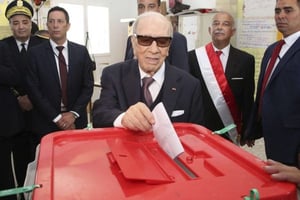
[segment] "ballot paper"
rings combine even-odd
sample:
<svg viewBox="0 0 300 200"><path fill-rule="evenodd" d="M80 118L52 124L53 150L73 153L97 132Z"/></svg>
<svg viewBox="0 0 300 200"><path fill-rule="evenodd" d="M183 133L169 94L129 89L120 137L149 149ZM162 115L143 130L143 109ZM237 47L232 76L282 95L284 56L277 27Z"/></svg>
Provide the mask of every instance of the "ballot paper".
<svg viewBox="0 0 300 200"><path fill-rule="evenodd" d="M180 141L172 124L170 120L163 104L164 103L159 103L153 110L152 112L155 118L155 123L153 126L153 130L154 136L161 148L173 159L177 157L180 154L184 152L184 149Z"/></svg>

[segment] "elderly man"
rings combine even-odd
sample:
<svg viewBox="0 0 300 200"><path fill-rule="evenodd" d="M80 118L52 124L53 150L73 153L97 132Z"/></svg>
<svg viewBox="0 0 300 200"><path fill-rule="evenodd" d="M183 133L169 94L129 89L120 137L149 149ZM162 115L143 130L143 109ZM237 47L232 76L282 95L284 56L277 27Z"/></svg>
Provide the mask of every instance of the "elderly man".
<svg viewBox="0 0 300 200"><path fill-rule="evenodd" d="M201 124L203 120L203 110L200 82L187 73L165 62L169 49L172 38L173 32L171 23L162 15L156 12L146 12L138 17L133 27L133 35L131 38L133 49L137 59L133 59L107 67L103 71L101 81L102 89L101 94L99 99L95 101L93 109L93 123L94 127L107 127L109 126L122 127L137 131L149 131L155 122L151 111L159 102L163 103L172 122L191 122ZM144 87L148 84L146 80L152 80L148 87L149 91Z"/></svg>
<svg viewBox="0 0 300 200"><path fill-rule="evenodd" d="M231 38L235 33L236 30L234 20L230 13L224 12L219 12L214 15L209 31L212 41L206 45L189 52L189 61L191 69L191 73L200 80L203 86L205 111L204 117L205 121L205 126L213 131L221 129L231 124L236 124L237 128L229 131L223 136L227 139L232 141L238 144L241 135L242 139L250 114L254 99L254 75L255 61L253 56L232 46L230 43Z"/></svg>
<svg viewBox="0 0 300 200"><path fill-rule="evenodd" d="M174 32L171 44L170 43L169 53L167 59L169 63L181 69L189 72L188 58L187 45L187 41L185 37L185 36L178 32ZM137 0L137 7L138 15L140 15L146 12L152 11L155 12L160 12L160 10L161 0ZM125 55L125 60L132 59L134 56L133 49L131 44L130 37L128 37L126 50Z"/></svg>

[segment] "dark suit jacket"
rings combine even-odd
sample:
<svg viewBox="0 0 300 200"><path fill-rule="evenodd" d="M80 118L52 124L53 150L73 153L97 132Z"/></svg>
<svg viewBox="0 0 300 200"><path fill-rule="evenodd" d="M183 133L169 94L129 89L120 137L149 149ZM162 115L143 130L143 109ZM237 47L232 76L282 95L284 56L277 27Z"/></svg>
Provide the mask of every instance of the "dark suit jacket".
<svg viewBox="0 0 300 200"><path fill-rule="evenodd" d="M256 98L253 111L250 122L249 128L247 131L247 137L250 139L256 139L262 136L264 137L267 157L287 164L297 166L297 156L300 151L300 78L300 37L298 39L282 58L276 67L264 92L261 110L261 115L258 114L258 105L260 97L261 87L263 77L268 63L276 43L269 46L266 51L262 60L261 68L261 72L259 76Z"/></svg>
<svg viewBox="0 0 300 200"><path fill-rule="evenodd" d="M1 128L0 135L0 141L5 137L9 137L15 135L23 129L24 123L21 110L17 101L17 100L10 88L18 84L19 80L19 76L18 72L12 63L12 58L8 46L4 43L0 41L0 103L0 130Z"/></svg>
<svg viewBox="0 0 300 200"><path fill-rule="evenodd" d="M242 130L243 133L251 112L251 108L253 104L254 84L254 78L255 60L253 56L243 51L237 49L230 45L230 50L225 72L226 77L242 115L242 121L243 125ZM195 50L189 51L189 61L192 75L199 79L203 86L202 90L204 95L204 100L205 112L204 116L205 122L205 126L213 131L218 130L224 127L223 123L214 105L209 93L206 85L202 76L195 52Z"/></svg>
<svg viewBox="0 0 300 200"><path fill-rule="evenodd" d="M18 85L14 86L15 91L17 91L18 95L24 96L23 95L28 95L28 88L26 80L27 69L25 68L28 66L29 58L28 60L28 56L27 52L25 56L21 55L16 41L14 37L10 36L11 37L4 38L3 40L9 47L13 57L13 63L16 68L19 72L21 74L22 74L20 83ZM32 129L33 124L32 119L32 115L31 111L25 111L27 112L23 112L24 117L26 126L24 127L24 131L31 131ZM46 41L48 40L34 36L31 36L28 44L27 51L33 47Z"/></svg>
<svg viewBox="0 0 300 200"><path fill-rule="evenodd" d="M27 94L26 78L25 78L24 74L28 73L27 72L26 66L28 66L28 57L22 57L19 51L15 38L12 36L8 37L3 39L3 40L9 47L13 57L13 60L14 64L23 76L21 76L21 82L15 89L21 94L19 95L23 95ZM35 36L31 36L29 42L28 46L27 51L34 46L35 46L44 42L48 40L44 39Z"/></svg>
<svg viewBox="0 0 300 200"><path fill-rule="evenodd" d="M185 37L185 36L178 32L174 32L172 41L170 47L169 51L169 55L167 58L167 60L170 64L180 68L180 69L184 69L182 70L189 72L188 56L187 45L187 41ZM132 44L131 41L130 37L128 37L127 42L126 50L125 55L125 61L134 57Z"/></svg>
<svg viewBox="0 0 300 200"><path fill-rule="evenodd" d="M61 88L55 59L55 55L49 41L32 48L29 52L30 58L30 63L28 76L29 92L30 97L32 100L35 107L33 111L35 125L34 129L37 134L43 135L58 130L58 128L52 120L61 113ZM86 109L87 105L90 100L93 90L93 84L92 63L87 49L83 46L72 42L68 42L69 68L68 74L67 93L68 101L67 110L77 112L80 116L75 122L76 128L84 128L87 124L87 114Z"/></svg>
<svg viewBox="0 0 300 200"><path fill-rule="evenodd" d="M102 127L113 126L113 122L117 117L120 114L126 111L130 106L135 104L141 100L141 85L138 64L137 60L133 59L104 68L101 80L102 89L100 98L94 102L93 113L93 127ZM191 75L173 66L166 63L164 83L162 89L162 101L172 122L189 122L201 124L203 120L203 112L201 88L198 80L194 79ZM185 114L175 117L170 116L174 110L183 110Z"/></svg>

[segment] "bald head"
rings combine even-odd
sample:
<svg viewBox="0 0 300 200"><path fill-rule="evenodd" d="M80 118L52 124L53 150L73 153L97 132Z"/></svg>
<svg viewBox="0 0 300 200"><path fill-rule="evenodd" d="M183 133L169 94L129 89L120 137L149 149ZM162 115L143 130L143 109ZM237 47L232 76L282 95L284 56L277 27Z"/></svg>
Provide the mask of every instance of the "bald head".
<svg viewBox="0 0 300 200"><path fill-rule="evenodd" d="M158 31L154 31L159 29L158 26L164 27L164 28L166 31L166 36L174 37L173 36L173 30L172 25L169 19L166 18L166 17L159 13L150 11L151 12L142 13L144 14L139 15L135 22L133 26L133 33L137 33L137 32L140 27L141 22L143 25L143 27L146 22L147 26L153 27L153 34L154 34Z"/></svg>
<svg viewBox="0 0 300 200"><path fill-rule="evenodd" d="M134 54L138 60L139 66L143 71L151 76L157 72L160 68L168 55L169 49L171 43L171 39L173 35L173 29L170 21L165 17L161 14L157 12L146 12L138 17L136 21L133 26L133 35L131 39L134 52Z"/></svg>

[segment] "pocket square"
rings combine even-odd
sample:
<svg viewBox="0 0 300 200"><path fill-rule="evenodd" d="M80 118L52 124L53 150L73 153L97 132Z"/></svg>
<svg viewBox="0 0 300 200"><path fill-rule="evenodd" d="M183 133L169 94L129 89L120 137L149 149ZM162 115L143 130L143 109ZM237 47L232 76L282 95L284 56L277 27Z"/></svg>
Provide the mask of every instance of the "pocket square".
<svg viewBox="0 0 300 200"><path fill-rule="evenodd" d="M184 114L184 110L174 110L171 115L171 117L176 117Z"/></svg>
<svg viewBox="0 0 300 200"><path fill-rule="evenodd" d="M243 80L245 78L241 77L235 77L231 78L231 80Z"/></svg>

